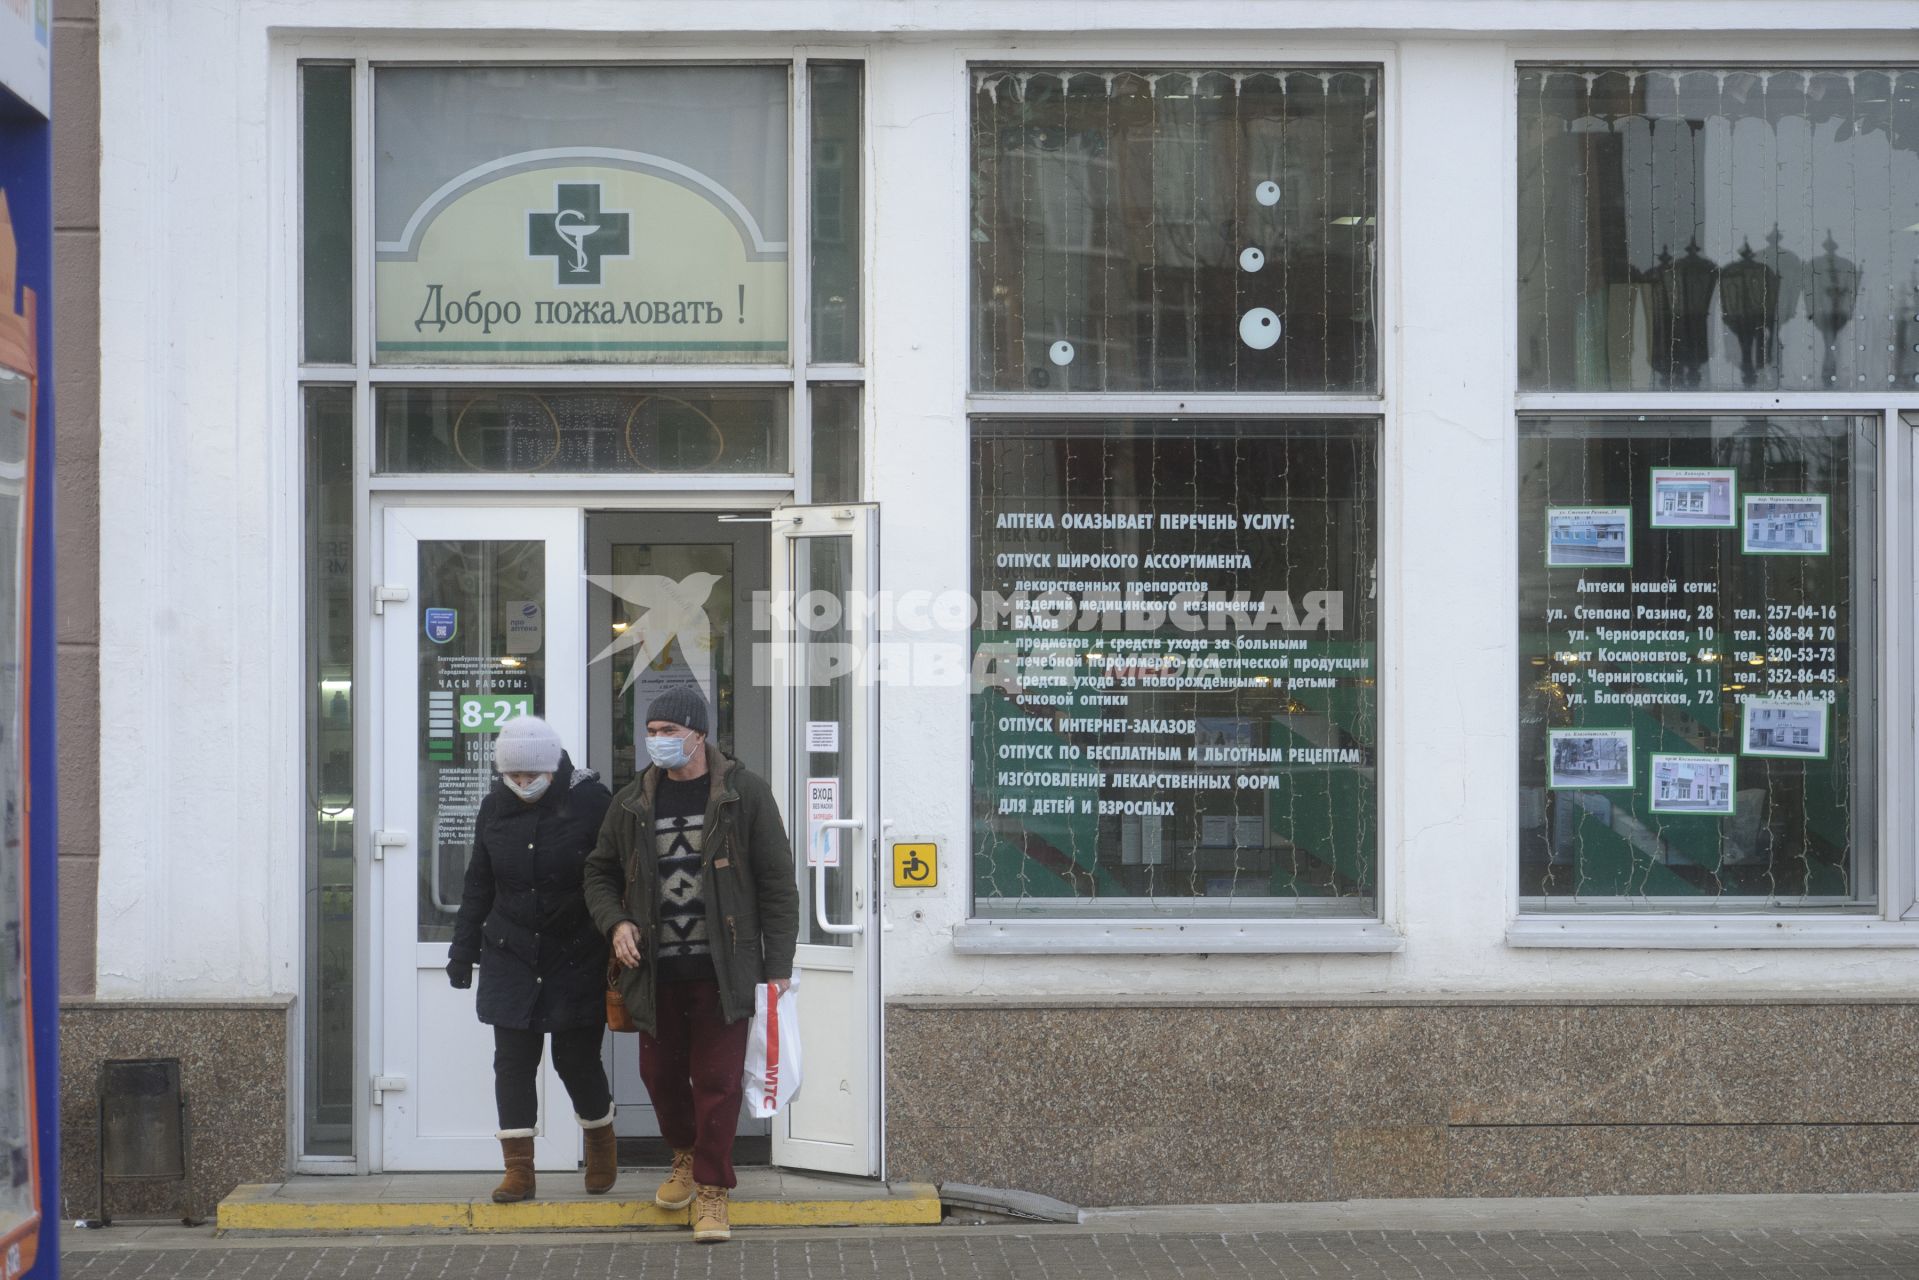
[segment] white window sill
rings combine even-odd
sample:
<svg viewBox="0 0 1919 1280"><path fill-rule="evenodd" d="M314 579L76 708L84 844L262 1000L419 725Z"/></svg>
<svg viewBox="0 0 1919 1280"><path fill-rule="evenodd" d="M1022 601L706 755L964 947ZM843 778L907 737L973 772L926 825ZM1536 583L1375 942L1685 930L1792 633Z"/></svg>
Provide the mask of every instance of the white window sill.
<svg viewBox="0 0 1919 1280"><path fill-rule="evenodd" d="M975 919L959 924L954 931L955 950L964 954L1374 954L1400 952L1406 941L1396 929L1377 921L1359 920L1158 921L1034 919L1028 920Z"/></svg>
<svg viewBox="0 0 1919 1280"><path fill-rule="evenodd" d="M1892 922L1868 916L1815 919L1783 919L1758 915L1731 917L1688 916L1568 915L1521 915L1508 924L1506 944L1516 948L1728 950L1733 949L1822 949L1919 948L1919 921Z"/></svg>

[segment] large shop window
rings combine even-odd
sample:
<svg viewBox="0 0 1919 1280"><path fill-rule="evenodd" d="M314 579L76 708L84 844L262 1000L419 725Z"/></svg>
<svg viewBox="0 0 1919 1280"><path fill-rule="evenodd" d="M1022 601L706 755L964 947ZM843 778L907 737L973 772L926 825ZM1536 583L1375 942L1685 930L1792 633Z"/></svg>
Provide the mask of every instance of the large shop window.
<svg viewBox="0 0 1919 1280"><path fill-rule="evenodd" d="M1919 385L1919 280L1913 273L1919 200L1919 70L1812 68L1623 68L1521 67L1519 82L1519 379L1533 390L1911 390Z"/></svg>
<svg viewBox="0 0 1919 1280"><path fill-rule="evenodd" d="M1377 866L1377 423L1369 420L1029 420L976 422L972 441L973 579L980 611L975 631L973 877L978 917L1205 914L1374 916Z"/></svg>
<svg viewBox="0 0 1919 1280"><path fill-rule="evenodd" d="M788 358L789 69L781 66L496 66L381 68L375 78L375 359L382 363L784 363ZM853 331L850 317L833 332Z"/></svg>
<svg viewBox="0 0 1919 1280"><path fill-rule="evenodd" d="M1876 901L1877 507L1879 418L1835 415L1523 418L1520 426L1521 896L1526 908L1868 908Z"/></svg>
<svg viewBox="0 0 1919 1280"><path fill-rule="evenodd" d="M973 386L987 392L1159 391L1353 392L1378 387L1374 289L1378 199L1378 71L1362 68L1267 70L979 69L974 79L972 218Z"/></svg>

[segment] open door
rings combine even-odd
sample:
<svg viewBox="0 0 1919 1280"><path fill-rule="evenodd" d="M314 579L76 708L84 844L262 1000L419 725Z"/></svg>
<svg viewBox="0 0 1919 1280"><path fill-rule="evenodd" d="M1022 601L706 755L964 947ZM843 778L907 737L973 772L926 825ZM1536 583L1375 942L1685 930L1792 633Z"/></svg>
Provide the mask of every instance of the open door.
<svg viewBox="0 0 1919 1280"><path fill-rule="evenodd" d="M775 786L769 684L752 679L752 654L766 636L753 623L753 604L771 588L766 517L729 520L714 512L600 511L586 515L588 589L587 675L590 760L616 794L645 767L645 709L658 693L694 673L686 652L688 645L706 649L698 665L702 690L714 717L711 741ZM649 1140L656 1161L664 1141L640 1072L636 1036L608 1035L602 1057L614 1095L616 1136ZM705 633L676 637L635 675L633 667L647 649L614 645L656 604L662 586L703 582ZM736 1132L735 1165L770 1162L770 1122L756 1117L744 1103Z"/></svg>
<svg viewBox="0 0 1919 1280"><path fill-rule="evenodd" d="M772 1159L781 1166L865 1176L879 1175L879 920L875 890L878 853L877 688L872 672L877 559L876 508L866 504L778 508L772 515L772 597L770 641L754 678L768 681L773 692L774 787L782 797L800 883L801 914L797 958L804 1080L797 1098L773 1120Z"/></svg>
<svg viewBox="0 0 1919 1280"><path fill-rule="evenodd" d="M491 1030L476 1019L475 988L453 990L444 972L479 804L492 782L492 739L507 720L523 713L544 716L578 759L585 751L580 514L572 509L394 508L385 510L378 604L382 657L378 698L383 737L380 821L374 848L373 879L379 894L376 1074L371 1085L380 1123L380 1168L386 1171L492 1169L500 1160L493 1086ZM581 1136L549 1056L541 1068L536 1164L540 1169L571 1169L577 1164Z"/></svg>

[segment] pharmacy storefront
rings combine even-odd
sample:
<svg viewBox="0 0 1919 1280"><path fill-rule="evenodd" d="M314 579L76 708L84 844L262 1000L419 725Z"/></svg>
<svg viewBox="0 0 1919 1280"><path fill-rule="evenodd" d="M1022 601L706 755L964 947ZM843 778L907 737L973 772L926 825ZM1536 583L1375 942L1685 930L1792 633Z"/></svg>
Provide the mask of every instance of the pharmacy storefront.
<svg viewBox="0 0 1919 1280"><path fill-rule="evenodd" d="M103 42L103 322L103 392L100 1010L174 1008L211 1038L281 1033L276 1168L336 1174L491 1167L491 1038L441 970L497 728L537 712L615 789L634 777L640 710L669 687L705 697L720 745L772 781L799 857L805 1088L774 1121L741 1120L742 1154L787 1168L1020 1187L1084 1203L1892 1188L1919 1176L1910 1063L1893 1049L1919 1029L1913 785L1913 443L1919 400L1919 49L1889 4L1807 4L1765 19L1714 0L1660 7L1671 32L1616 30L1609 5L1455 4L1440 34L1395 28L1397 4L1350 5L1333 32L1286 4L1169 8L1048 4L714 6L549 7L537 36L481 4L432 11L433 29L367 29L355 4L307 4L293 30L268 3L131 19ZM630 1036L607 1037L619 1135L658 1142ZM556 1078L544 1087L540 1166L573 1168L580 1138ZM152 760L213 763L220 778L187 802ZM186 144L211 119L240 146ZM176 76L183 45L221 56Z"/></svg>
<svg viewBox="0 0 1919 1280"><path fill-rule="evenodd" d="M541 714L615 790L636 776L644 709L667 688L694 688L711 708L718 745L779 785L808 866L800 953L812 1062L830 1082L769 1123L742 1122L759 1160L871 1177L879 1173L877 914L868 851L878 840L876 687L862 676L871 633L846 606L875 595L878 516L860 497L861 66L847 58L544 65L300 61L302 317L307 572L305 600L313 888L308 961L321 997L307 1008L318 1043L340 1056L308 1079L308 1151L391 1170L486 1168L492 1154L490 1034L442 973L496 732L514 715ZM621 1137L657 1137L631 1038L608 1039ZM540 1163L572 1168L580 1139L571 1122L542 1127ZM569 1115L557 1076L544 1081L545 1115ZM345 1059L360 1027L373 1083ZM784 600L812 609L804 628Z"/></svg>

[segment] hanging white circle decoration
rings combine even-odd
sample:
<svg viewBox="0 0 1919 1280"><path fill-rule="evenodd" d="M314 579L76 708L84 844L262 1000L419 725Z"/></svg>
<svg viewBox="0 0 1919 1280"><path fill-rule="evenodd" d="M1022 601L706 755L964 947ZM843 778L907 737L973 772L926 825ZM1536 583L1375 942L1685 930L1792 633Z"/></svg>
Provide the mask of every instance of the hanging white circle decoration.
<svg viewBox="0 0 1919 1280"><path fill-rule="evenodd" d="M1262 269L1265 264L1265 256L1262 250L1257 247L1249 247L1243 250L1239 258L1239 263L1242 269L1248 272L1256 272Z"/></svg>
<svg viewBox="0 0 1919 1280"><path fill-rule="evenodd" d="M1076 351L1072 343L1064 340L1060 340L1053 343L1049 350L1049 357L1054 364L1060 366L1067 366L1075 359Z"/></svg>
<svg viewBox="0 0 1919 1280"><path fill-rule="evenodd" d="M1255 308L1245 313L1241 319L1239 329L1241 339L1248 347L1258 350L1269 349L1277 343L1281 335L1282 325L1276 313L1267 308Z"/></svg>
<svg viewBox="0 0 1919 1280"><path fill-rule="evenodd" d="M1278 184L1270 179L1258 184L1255 190L1255 198L1261 205L1268 206L1276 205L1280 198L1281 190Z"/></svg>

